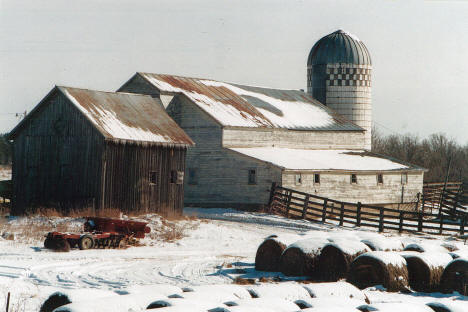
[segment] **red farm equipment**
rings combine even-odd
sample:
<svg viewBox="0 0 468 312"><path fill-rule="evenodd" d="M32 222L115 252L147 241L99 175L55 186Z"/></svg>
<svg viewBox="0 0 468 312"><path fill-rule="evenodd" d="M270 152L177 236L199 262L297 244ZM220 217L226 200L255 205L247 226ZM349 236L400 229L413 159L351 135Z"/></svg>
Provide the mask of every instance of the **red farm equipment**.
<svg viewBox="0 0 468 312"><path fill-rule="evenodd" d="M84 226L84 233L72 233L50 232L48 233L44 242L45 248L62 251L68 251L72 248L77 247L82 250L94 248L125 248L127 245L136 243L138 239L144 238L146 233L151 231L146 222L126 220L95 217L87 217Z"/></svg>

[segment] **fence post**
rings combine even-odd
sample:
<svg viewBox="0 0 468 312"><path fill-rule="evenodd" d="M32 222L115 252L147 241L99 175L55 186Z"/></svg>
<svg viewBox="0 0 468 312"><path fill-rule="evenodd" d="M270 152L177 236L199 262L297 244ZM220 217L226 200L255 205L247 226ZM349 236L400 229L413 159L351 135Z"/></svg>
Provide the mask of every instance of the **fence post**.
<svg viewBox="0 0 468 312"><path fill-rule="evenodd" d="M290 202L291 204L292 191L289 191L288 198L287 197L286 212L286 217L289 218Z"/></svg>
<svg viewBox="0 0 468 312"><path fill-rule="evenodd" d="M383 207L380 207L379 224L379 232L383 232L384 230L384 212Z"/></svg>
<svg viewBox="0 0 468 312"><path fill-rule="evenodd" d="M340 214L340 218L339 225L342 226L343 226L344 218L344 204L342 201L341 205Z"/></svg>
<svg viewBox="0 0 468 312"><path fill-rule="evenodd" d="M404 212L402 211L400 211L399 216L399 232L400 234L403 230L403 224L404 216L403 218Z"/></svg>
<svg viewBox="0 0 468 312"><path fill-rule="evenodd" d="M361 202L358 202L357 205L357 217L356 226L360 226L361 224L361 204L362 206Z"/></svg>
<svg viewBox="0 0 468 312"><path fill-rule="evenodd" d="M272 206L275 190L276 192L276 182L273 182L270 190L270 194L269 198L268 207L269 212L273 211L272 210Z"/></svg>
<svg viewBox="0 0 468 312"><path fill-rule="evenodd" d="M418 214L418 232L422 232L423 230L423 215L420 211Z"/></svg>
<svg viewBox="0 0 468 312"><path fill-rule="evenodd" d="M422 210L423 214L425 211L425 207L426 195L425 197L423 193L422 198Z"/></svg>
<svg viewBox="0 0 468 312"><path fill-rule="evenodd" d="M308 207L309 199L309 195L306 195L304 202L303 210L302 214L302 218L305 219L306 217L306 215Z"/></svg>
<svg viewBox="0 0 468 312"><path fill-rule="evenodd" d="M6 306L6 312L9 312L10 296L10 292L8 292Z"/></svg>
<svg viewBox="0 0 468 312"><path fill-rule="evenodd" d="M466 222L466 215L465 213L460 221L460 235L464 235L464 230Z"/></svg>
<svg viewBox="0 0 468 312"><path fill-rule="evenodd" d="M322 218L322 222L325 222L326 220L327 203L327 199L324 199L323 207Z"/></svg>
<svg viewBox="0 0 468 312"><path fill-rule="evenodd" d="M442 234L443 230L443 214L440 214L440 223L439 234Z"/></svg>

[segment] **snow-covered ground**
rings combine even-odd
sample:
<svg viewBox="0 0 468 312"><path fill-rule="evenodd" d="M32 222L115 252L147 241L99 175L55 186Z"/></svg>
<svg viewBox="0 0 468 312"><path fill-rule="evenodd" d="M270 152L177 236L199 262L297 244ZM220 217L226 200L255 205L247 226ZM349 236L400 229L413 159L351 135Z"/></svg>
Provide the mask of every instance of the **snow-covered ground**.
<svg viewBox="0 0 468 312"><path fill-rule="evenodd" d="M15 240L0 239L0 310L4 303L4 294L11 292L13 305L24 306L24 311L38 311L40 305L53 291L63 291L81 289L92 290L85 295L87 299L113 293L124 293L138 285L168 284L181 287L218 284L232 284L236 277L250 278L269 277L278 277L286 279L281 273L258 272L254 270L254 261L257 248L268 235L291 233L302 234L306 233L308 238L312 237L333 239L366 240L378 244L383 241L398 245L421 244L427 249L440 249L442 245L457 248L460 254L468 255L468 247L463 242L448 237L399 235L395 233L378 234L372 231L350 228L340 228L336 226L289 219L279 216L225 209L200 209L186 208L183 214L198 217L179 221L179 226L184 228L185 237L173 242L161 241L152 236L142 241L146 246L134 247L123 250L73 250L67 253L61 253L43 249L41 240L23 240L18 234ZM390 293L373 288L364 291L371 303L392 302L407 302L419 304L436 301L458 301L468 309L468 298L455 294L450 295L413 293L409 294ZM27 223L31 220L14 219L8 222L15 224ZM156 229L161 224L158 218L149 224ZM78 224L76 220L69 220Z"/></svg>
<svg viewBox="0 0 468 312"><path fill-rule="evenodd" d="M10 180L11 178L11 167L4 166L0 166L0 181L5 180Z"/></svg>

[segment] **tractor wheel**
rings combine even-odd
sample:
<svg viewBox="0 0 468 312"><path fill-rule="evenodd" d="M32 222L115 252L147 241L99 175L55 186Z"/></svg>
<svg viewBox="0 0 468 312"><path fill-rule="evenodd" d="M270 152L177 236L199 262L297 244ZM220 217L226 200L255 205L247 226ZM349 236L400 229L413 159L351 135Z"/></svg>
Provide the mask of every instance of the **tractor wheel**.
<svg viewBox="0 0 468 312"><path fill-rule="evenodd" d="M55 244L54 249L57 251L65 252L69 252L70 250L70 245L67 240L63 238L58 238L60 239L55 239Z"/></svg>
<svg viewBox="0 0 468 312"><path fill-rule="evenodd" d="M47 237L44 242L44 247L48 249L53 249L53 240L51 238Z"/></svg>
<svg viewBox="0 0 468 312"><path fill-rule="evenodd" d="M84 250L93 248L94 246L94 241L92 236L90 235L84 235L80 237L78 244L80 250Z"/></svg>

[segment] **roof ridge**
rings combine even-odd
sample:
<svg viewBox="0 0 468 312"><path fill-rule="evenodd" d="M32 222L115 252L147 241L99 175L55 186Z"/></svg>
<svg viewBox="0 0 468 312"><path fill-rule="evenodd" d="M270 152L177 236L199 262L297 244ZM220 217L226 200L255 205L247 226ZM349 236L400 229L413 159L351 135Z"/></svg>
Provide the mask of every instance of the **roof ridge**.
<svg viewBox="0 0 468 312"><path fill-rule="evenodd" d="M144 94L127 92L113 91L106 91L93 89L83 88L73 87L61 85L56 85L54 86L60 89L60 88L69 89L73 89L87 91L104 93L113 94L121 95L119 94L126 95L137 96L148 97L152 97L149 95Z"/></svg>

